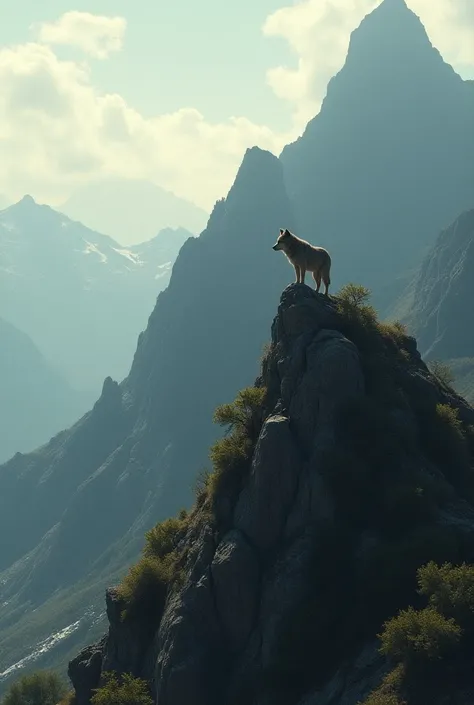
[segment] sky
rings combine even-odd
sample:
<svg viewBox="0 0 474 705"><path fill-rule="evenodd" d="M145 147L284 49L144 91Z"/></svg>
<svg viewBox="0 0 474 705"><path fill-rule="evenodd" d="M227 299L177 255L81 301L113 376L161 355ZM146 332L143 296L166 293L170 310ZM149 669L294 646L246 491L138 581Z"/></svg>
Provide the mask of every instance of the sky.
<svg viewBox="0 0 474 705"><path fill-rule="evenodd" d="M255 144L278 154L284 145L301 134L308 120L318 112L329 80L343 65L351 32L381 0L240 0L234 3L217 0L154 0L0 0L0 195L15 201L27 192L42 202L59 205L83 183L109 175L147 179L208 210L228 191L246 148ZM407 4L420 16L434 45L464 78L474 78L474 0L407 0Z"/></svg>

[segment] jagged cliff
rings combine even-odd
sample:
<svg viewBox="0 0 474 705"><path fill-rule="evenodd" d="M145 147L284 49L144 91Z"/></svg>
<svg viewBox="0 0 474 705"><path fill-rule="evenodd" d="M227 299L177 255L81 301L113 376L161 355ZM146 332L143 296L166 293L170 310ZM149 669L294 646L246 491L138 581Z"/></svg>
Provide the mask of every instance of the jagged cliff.
<svg viewBox="0 0 474 705"><path fill-rule="evenodd" d="M105 671L127 672L148 680L158 705L251 705L354 705L379 684L388 666L378 652L376 635L383 621L408 604L419 604L415 581L416 568L430 559L459 561L473 556L474 528L472 461L474 409L430 373L417 352L416 342L397 325L379 324L360 291L352 288L340 298L326 299L306 286L293 284L284 291L271 331L271 343L252 393L246 393L246 415L231 416L237 407L225 407L219 418L235 425L230 436L213 451L215 470L201 487L192 512L177 519L171 543L162 551L155 535L155 559L164 561L173 556L173 570L166 580L136 582L134 595L120 587L107 590L108 633L100 642L82 651L68 667L79 705L86 705Z"/></svg>

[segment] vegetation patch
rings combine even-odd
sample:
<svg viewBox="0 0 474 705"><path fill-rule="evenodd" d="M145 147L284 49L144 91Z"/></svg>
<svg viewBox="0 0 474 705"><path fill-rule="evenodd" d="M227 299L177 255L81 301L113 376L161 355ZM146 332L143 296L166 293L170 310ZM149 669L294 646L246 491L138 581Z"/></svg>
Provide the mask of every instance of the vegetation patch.
<svg viewBox="0 0 474 705"><path fill-rule="evenodd" d="M380 650L395 667L378 688L364 701L363 705L383 705L390 703L389 696L396 703L422 704L436 701L438 694L447 693L471 671L470 658L464 658L463 653L470 653L474 631L474 566L464 563L458 566L447 563L439 565L432 561L417 571L419 594L429 603L424 608L416 609L410 607L386 622L380 635L381 645Z"/></svg>
<svg viewBox="0 0 474 705"><path fill-rule="evenodd" d="M125 674L119 677L115 672L107 672L103 674L103 683L101 687L95 690L91 701L92 705L153 705L153 701L148 683L141 679L135 678L130 674Z"/></svg>
<svg viewBox="0 0 474 705"><path fill-rule="evenodd" d="M230 512L246 477L248 473L253 453L264 419L264 404L266 393L266 387L249 387L240 391L233 402L219 406L214 413L214 422L226 428L226 434L211 447L210 455L213 466L213 472L206 475L204 484L208 500L211 504L214 517L218 525L222 525L230 520Z"/></svg>
<svg viewBox="0 0 474 705"><path fill-rule="evenodd" d="M455 380L454 375L450 367L447 363L437 360L433 360L428 363L428 367L430 371L440 384L447 388L451 390L453 387Z"/></svg>
<svg viewBox="0 0 474 705"><path fill-rule="evenodd" d="M44 670L22 676L9 687L1 701L2 705L57 705L67 694L67 688L65 684L58 674L52 671Z"/></svg>
<svg viewBox="0 0 474 705"><path fill-rule="evenodd" d="M179 549L178 543L184 535L188 524L188 515L185 511L177 518L168 519L158 524L146 533L146 541L141 559L129 569L118 589L118 593L124 604L122 615L123 621L145 620L151 629L155 629L163 611L169 587L174 582L182 578L181 565L182 553Z"/></svg>

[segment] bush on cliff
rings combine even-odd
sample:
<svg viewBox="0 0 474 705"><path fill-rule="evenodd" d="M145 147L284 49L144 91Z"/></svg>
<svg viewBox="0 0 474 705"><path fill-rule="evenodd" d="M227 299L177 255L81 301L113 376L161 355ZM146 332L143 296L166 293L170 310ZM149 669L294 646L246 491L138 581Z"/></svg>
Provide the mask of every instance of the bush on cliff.
<svg viewBox="0 0 474 705"><path fill-rule="evenodd" d="M94 691L94 694L91 700L92 705L153 705L153 700L151 697L149 687L146 681L134 677L130 674L124 674L118 678L116 673L111 672L103 673L103 685Z"/></svg>
<svg viewBox="0 0 474 705"><path fill-rule="evenodd" d="M1 701L1 705L56 705L66 695L67 691L66 685L56 672L45 670L22 676L9 687Z"/></svg>
<svg viewBox="0 0 474 705"><path fill-rule="evenodd" d="M213 472L207 475L206 480L207 493L212 505L213 513L218 522L222 523L227 518L224 513L219 511L218 500L222 497L228 497L230 505L240 491L244 479L248 471L254 448L260 432L263 421L263 410L266 391L265 387L249 387L240 391L233 402L221 405L214 412L214 422L226 428L226 434L211 447L210 455L213 466Z"/></svg>
<svg viewBox="0 0 474 705"><path fill-rule="evenodd" d="M158 524L146 533L146 541L141 559L129 569L118 589L118 593L124 604L122 615L124 620L130 620L144 618L153 628L163 611L169 585L180 576L178 542L183 535L187 526L188 516L186 512L182 512L179 517L168 519Z"/></svg>
<svg viewBox="0 0 474 705"><path fill-rule="evenodd" d="M438 565L432 561L417 570L419 593L428 601L428 606L417 610L411 607L386 622L380 635L381 645L380 650L395 667L378 688L364 701L363 705L389 705L391 697L395 704L405 702L418 704L433 700L437 688L447 682L462 682L463 670L470 670L470 660L462 658L467 648L471 649L474 630L474 566L465 563L456 566L449 563Z"/></svg>

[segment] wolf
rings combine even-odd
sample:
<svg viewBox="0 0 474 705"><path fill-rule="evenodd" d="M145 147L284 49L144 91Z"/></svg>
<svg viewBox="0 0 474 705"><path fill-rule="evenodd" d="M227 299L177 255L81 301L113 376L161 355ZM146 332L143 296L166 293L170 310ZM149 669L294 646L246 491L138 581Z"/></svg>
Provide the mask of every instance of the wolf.
<svg viewBox="0 0 474 705"><path fill-rule="evenodd" d="M280 234L275 245L271 248L276 251L282 250L295 269L297 283L304 283L305 279L306 271L311 271L316 285L316 290L319 294L321 279L325 284L325 295L327 296L330 283L331 258L327 250L321 247L317 247L291 233L288 229L280 229Z"/></svg>

